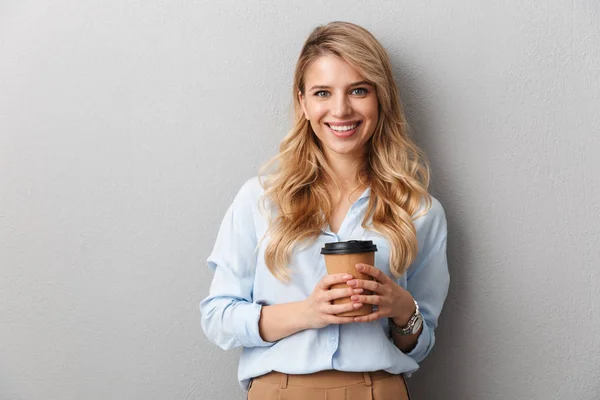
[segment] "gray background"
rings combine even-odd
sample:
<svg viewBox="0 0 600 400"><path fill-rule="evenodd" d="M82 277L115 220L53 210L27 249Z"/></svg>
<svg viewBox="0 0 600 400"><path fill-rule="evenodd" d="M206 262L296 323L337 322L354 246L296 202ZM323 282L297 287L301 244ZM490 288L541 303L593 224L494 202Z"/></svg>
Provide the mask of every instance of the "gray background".
<svg viewBox="0 0 600 400"><path fill-rule="evenodd" d="M579 0L484 2L475 0L330 2L228 1L189 1L5 0L0 3L0 400L97 399L243 399L236 382L237 352L226 353L208 343L201 332L197 304L206 295L211 276L205 264L221 218L240 185L273 155L290 125L290 79L301 44L314 26L333 20L349 20L369 28L389 50L416 141L429 153L433 168L432 191L445 205L449 222L449 255L452 283L433 353L409 382L416 399L598 399L600 395L600 112L600 2Z"/></svg>

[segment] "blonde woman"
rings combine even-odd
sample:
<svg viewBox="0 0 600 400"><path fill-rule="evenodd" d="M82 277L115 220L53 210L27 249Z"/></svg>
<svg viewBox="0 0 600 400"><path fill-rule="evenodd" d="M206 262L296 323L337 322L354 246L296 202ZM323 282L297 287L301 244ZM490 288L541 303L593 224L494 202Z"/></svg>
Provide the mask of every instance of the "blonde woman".
<svg viewBox="0 0 600 400"><path fill-rule="evenodd" d="M226 213L207 265L215 272L209 295L201 303L202 325L208 339L225 349L243 347L238 374L241 385L249 390L249 400L292 399L371 399L380 400L409 398L404 376L416 371L435 343L434 331L447 293L449 281L446 254L446 221L442 205L428 193L429 171L426 159L407 134L407 128L387 53L369 31L351 23L335 22L314 29L305 43L296 66L293 89L295 116L294 127L281 143L279 154L254 178L244 184ZM356 264L356 269L374 279L358 279L346 274L327 274L321 250L326 243L368 239L378 246L374 265ZM370 314L356 317L343 317L336 314L361 308L365 304L374 306ZM351 298L346 304L332 304L333 299ZM345 288L330 288L344 282Z"/></svg>

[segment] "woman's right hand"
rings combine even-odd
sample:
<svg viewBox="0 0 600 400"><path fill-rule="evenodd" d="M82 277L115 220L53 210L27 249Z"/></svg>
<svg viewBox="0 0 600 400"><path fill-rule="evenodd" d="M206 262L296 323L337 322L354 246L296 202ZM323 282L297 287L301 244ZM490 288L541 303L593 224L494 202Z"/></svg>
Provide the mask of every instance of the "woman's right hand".
<svg viewBox="0 0 600 400"><path fill-rule="evenodd" d="M351 287L329 289L332 285L344 283L354 278L351 274L336 274L326 275L317 285L309 297L304 302L304 315L307 327L316 329L322 328L331 324L346 324L354 321L354 317L338 317L336 314L357 309L363 306L361 303L355 303L351 302L343 304L331 304L332 300L343 298L362 293L363 289L355 289Z"/></svg>

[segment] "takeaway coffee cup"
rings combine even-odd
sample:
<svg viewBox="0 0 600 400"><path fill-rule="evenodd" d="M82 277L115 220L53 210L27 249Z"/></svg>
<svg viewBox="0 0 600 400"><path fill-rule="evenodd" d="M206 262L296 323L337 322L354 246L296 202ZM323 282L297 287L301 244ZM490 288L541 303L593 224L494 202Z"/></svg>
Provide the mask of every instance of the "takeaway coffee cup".
<svg viewBox="0 0 600 400"><path fill-rule="evenodd" d="M356 279L369 280L373 278L356 270L355 265L359 263L374 265L374 258L377 247L372 241L368 241L350 240L352 241L326 243L320 251L324 256L328 274L345 273L352 275ZM338 314L338 316L358 316L368 314L372 312L372 305L368 304L364 304L361 308L351 311ZM333 300L333 304L342 304L351 302L350 297ZM331 285L331 289L349 287L345 284ZM372 292L364 290L363 294L369 295Z"/></svg>

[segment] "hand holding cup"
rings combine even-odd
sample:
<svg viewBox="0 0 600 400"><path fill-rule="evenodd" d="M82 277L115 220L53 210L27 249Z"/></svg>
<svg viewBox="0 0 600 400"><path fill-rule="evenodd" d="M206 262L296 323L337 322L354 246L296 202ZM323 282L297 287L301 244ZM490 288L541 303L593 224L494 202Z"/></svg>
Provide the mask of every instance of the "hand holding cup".
<svg viewBox="0 0 600 400"><path fill-rule="evenodd" d="M385 317L394 319L395 323L400 326L406 325L411 316L415 313L415 306L412 295L384 273L380 270L372 265L364 263L357 263L355 267L359 272L370 277L367 279L354 279L347 281L347 285L355 289L363 289L364 293L352 295L351 299L355 304L366 305L373 305L377 306L377 310L367 315L358 316L353 320L356 322L369 322Z"/></svg>
<svg viewBox="0 0 600 400"><path fill-rule="evenodd" d="M354 241L326 243L320 253L324 255L327 270L330 275L341 274L351 275L352 279L367 280L372 279L369 275L356 269L356 264L365 264L374 265L375 252L377 248L372 241L364 241L352 240ZM355 308L336 314L341 317L352 317L371 314L372 310L372 304L353 302L360 305ZM331 301L334 305L353 303L351 296L346 297L336 298ZM331 290L344 289L349 288L345 280L344 282L336 283L331 286ZM367 295L371 294L366 288L362 294Z"/></svg>
<svg viewBox="0 0 600 400"><path fill-rule="evenodd" d="M354 322L354 317L350 316L340 316L362 307L362 304L353 303L350 298L354 295L363 293L363 289L350 287L344 283L354 278L354 276L346 273L329 274L320 280L311 294L304 302L305 308L304 316L305 326L316 329L324 327L331 324L344 324ZM346 299L346 302L339 302L340 299Z"/></svg>

